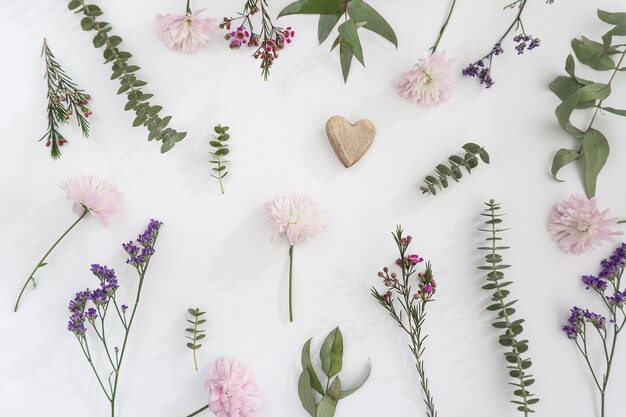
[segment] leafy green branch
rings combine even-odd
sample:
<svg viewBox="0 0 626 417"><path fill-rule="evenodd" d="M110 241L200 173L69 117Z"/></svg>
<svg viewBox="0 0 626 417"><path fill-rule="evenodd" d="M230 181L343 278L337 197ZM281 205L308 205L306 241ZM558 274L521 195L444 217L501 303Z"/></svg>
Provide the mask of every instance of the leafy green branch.
<svg viewBox="0 0 626 417"><path fill-rule="evenodd" d="M457 183L462 177L462 172L461 168L465 168L470 175L473 168L477 167L479 162L477 156L486 164L490 164L490 157L486 150L482 147L474 143L467 143L462 147L466 152L464 156L457 155L453 155L448 158L450 166L442 164L437 165L435 171L438 177L431 175L426 176L424 180L425 185L419 187L423 194L428 193L432 195L437 195L437 188L441 191L449 186L448 178L452 178Z"/></svg>
<svg viewBox="0 0 626 417"><path fill-rule="evenodd" d="M223 184L223 180L229 172L226 169L226 163L229 161L222 159L230 153L227 142L231 136L227 133L230 127L226 126L222 126L218 124L218 125L214 127L214 131L218 136L213 135L213 140L210 141L210 145L215 149L211 154L215 158L209 162L215 165L217 165L211 169L216 172L211 176L218 180L222 194L225 193Z"/></svg>
<svg viewBox="0 0 626 417"><path fill-rule="evenodd" d="M487 208L481 215L487 218L485 222L487 228L478 230L488 233L487 240L491 245L477 248L487 252L485 256L486 265L477 267L482 270L487 271L487 283L482 288L489 291L493 291L491 299L493 303L486 308L490 311L498 312L498 316L492 326L505 332L499 337L499 344L511 350L504 354L506 361L510 364L506 367L509 371L509 375L516 381L508 383L515 387L513 395L518 398L510 402L517 405L517 409L527 417L529 413L535 412L530 408L540 400L527 389L536 381L526 372L532 365L531 358L525 359L521 355L528 350L528 340L519 340L524 327L521 327L525 320L513 318L516 311L512 306L519 300L507 301L510 291L506 289L512 282L504 280L503 270L511 266L502 264L503 258L499 252L510 248L499 244L501 240L500 233L509 229L500 229L502 221L500 212L501 206L493 200L486 203Z"/></svg>
<svg viewBox="0 0 626 417"><path fill-rule="evenodd" d="M188 342L186 346L192 350L194 362L195 370L198 371L197 359L196 355L196 351L203 346L198 342L206 336L205 334L205 330L200 330L199 326L207 321L200 317L206 313L201 311L200 312L199 308L189 308L188 312L192 318L191 320L187 318L187 322L194 326L192 328L190 327L185 329L186 332L190 334L190 336L184 336L192 342Z"/></svg>
<svg viewBox="0 0 626 417"><path fill-rule="evenodd" d="M342 384L338 374L342 370L343 360L343 337L339 328L335 328L325 339L320 350L320 357L322 370L327 377L325 390L311 362L310 347L312 339L307 340L303 347L301 357L302 370L298 382L298 394L304 408L311 417L333 417L339 400L345 398L360 389L369 377L371 370L370 366L364 379L356 386L350 389L342 390ZM317 401L318 394L322 399Z"/></svg>
<svg viewBox="0 0 626 417"><path fill-rule="evenodd" d="M398 44L397 38L393 29L389 24L376 10L363 0L298 0L288 5L280 12L279 17L296 14L307 14L320 15L318 26L318 38L320 45L326 40L343 16L345 21L338 25L338 34L331 47L331 51L339 46L340 60L344 81L347 81L352 61L354 57L365 67L365 62L361 43L357 29L363 28L378 34L390 42L397 48Z"/></svg>
<svg viewBox="0 0 626 417"><path fill-rule="evenodd" d="M626 110L605 106L604 102L612 93L612 84L618 73L626 71L626 66L622 67L626 53L626 45L614 43L613 36L626 36L626 13L614 13L598 10L597 14L599 19L613 26L602 38L602 42L597 42L584 37L571 41L572 49L579 62L597 71L611 71L611 75L607 83L599 83L577 77L575 73L575 61L571 53L567 58L565 68L568 76L559 76L549 84L549 88L563 102L554 110L561 129L582 142L577 149L561 148L554 156L551 171L552 176L558 181L557 175L561 168L579 159L584 162L584 180L587 196L590 198L596 195L597 179L608 158L610 149L607 138L598 130L593 127L599 113L602 111L626 117ZM570 120L574 110L595 109L588 125L584 130L574 125Z"/></svg>
<svg viewBox="0 0 626 417"><path fill-rule="evenodd" d="M116 35L108 35L112 28L109 22L98 21L97 17L103 14L99 6L92 4L86 4L84 0L70 0L68 8L84 15L80 26L86 31L96 30L96 34L92 41L95 48L104 47L103 55L106 63L112 62L112 72L111 79L120 79L118 94L126 93L128 101L125 107L126 111L133 110L136 116L133 123L133 127L144 126L149 130L148 140L161 141L161 153L167 152L178 142L185 138L187 132L179 132L172 128L167 127L171 119L171 115L161 118L159 114L163 106L151 105L148 100L154 95L141 92L141 88L147 84L145 81L138 79L136 73L140 68L135 65L129 65L128 60L133 56L128 52L121 50L122 38Z"/></svg>

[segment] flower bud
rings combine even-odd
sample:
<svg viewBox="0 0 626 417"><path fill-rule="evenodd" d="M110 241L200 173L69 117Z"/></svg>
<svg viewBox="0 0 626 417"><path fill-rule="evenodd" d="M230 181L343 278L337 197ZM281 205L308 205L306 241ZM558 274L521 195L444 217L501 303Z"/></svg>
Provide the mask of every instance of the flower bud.
<svg viewBox="0 0 626 417"><path fill-rule="evenodd" d="M395 272L392 272L391 274L391 278L396 279L397 275Z"/></svg>
<svg viewBox="0 0 626 417"><path fill-rule="evenodd" d="M384 278L384 276L383 272L378 272L378 276L382 278Z"/></svg>

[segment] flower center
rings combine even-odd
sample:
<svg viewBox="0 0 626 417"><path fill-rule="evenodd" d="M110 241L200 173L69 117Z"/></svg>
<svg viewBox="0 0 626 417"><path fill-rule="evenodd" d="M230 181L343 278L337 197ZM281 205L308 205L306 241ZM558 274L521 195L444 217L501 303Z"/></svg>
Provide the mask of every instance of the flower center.
<svg viewBox="0 0 626 417"><path fill-rule="evenodd" d="M583 220L582 220L580 221L579 221L576 227L578 231L583 232L588 232L591 226L590 224Z"/></svg>

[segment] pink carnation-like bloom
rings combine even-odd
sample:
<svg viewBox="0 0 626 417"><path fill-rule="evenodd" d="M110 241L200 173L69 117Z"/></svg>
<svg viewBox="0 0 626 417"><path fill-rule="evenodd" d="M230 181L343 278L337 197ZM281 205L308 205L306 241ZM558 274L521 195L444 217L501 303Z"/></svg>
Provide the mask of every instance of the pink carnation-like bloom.
<svg viewBox="0 0 626 417"><path fill-rule="evenodd" d="M158 37L172 50L181 51L185 53L192 53L205 46L211 39L213 32L217 30L216 18L203 18L197 17L206 9L200 9L183 15L157 15L156 21L158 28Z"/></svg>
<svg viewBox="0 0 626 417"><path fill-rule="evenodd" d="M446 54L442 50L419 60L409 72L402 73L398 85L398 89L401 96L418 105L425 106L437 105L446 102L450 97L455 84L454 79L453 60L446 60Z"/></svg>
<svg viewBox="0 0 626 417"><path fill-rule="evenodd" d="M85 176L78 178L70 178L65 183L61 184L61 188L66 192L68 198L74 201L73 210L79 216L83 214L85 209L89 210L90 214L100 219L103 225L108 226L109 222L109 217L117 211L121 203L121 195L114 186L93 176Z"/></svg>
<svg viewBox="0 0 626 417"><path fill-rule="evenodd" d="M308 196L293 193L276 198L270 201L265 204L265 211L268 222L275 228L277 233L286 237L290 245L298 245L302 243L309 237L314 237L324 230L324 224L319 204Z"/></svg>
<svg viewBox="0 0 626 417"><path fill-rule="evenodd" d="M589 199L579 194L573 194L567 200L555 205L552 215L549 229L552 234L553 239L561 249L567 253L577 255L593 251L605 241L613 241L612 236L624 234L619 231L614 231L610 229L617 224L617 218L605 219L609 209L602 211L598 210L596 197Z"/></svg>
<svg viewBox="0 0 626 417"><path fill-rule="evenodd" d="M209 390L209 409L218 417L247 417L251 416L259 409L261 402L260 392L256 384L252 378L250 371L238 361L224 358L218 358L210 367L210 378L206 381L205 388Z"/></svg>

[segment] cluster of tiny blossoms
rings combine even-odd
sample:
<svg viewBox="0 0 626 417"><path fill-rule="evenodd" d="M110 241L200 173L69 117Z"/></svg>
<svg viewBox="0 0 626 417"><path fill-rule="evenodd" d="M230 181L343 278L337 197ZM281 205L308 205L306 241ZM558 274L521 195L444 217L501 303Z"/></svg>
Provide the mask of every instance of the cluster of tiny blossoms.
<svg viewBox="0 0 626 417"><path fill-rule="evenodd" d="M55 118L61 123L67 123L74 112L72 108L79 110L86 119L93 114L87 107L90 97L90 96L80 91L76 91L76 92L59 87L59 88L55 90L50 100L52 109ZM57 146L63 146L67 141L62 135L58 134L57 136L49 135L46 140L45 144L46 148L51 146L51 141L55 139Z"/></svg>
<svg viewBox="0 0 626 417"><path fill-rule="evenodd" d="M616 308L622 309L626 301L626 290L620 290L619 288L622 275L626 266L626 242L618 246L610 257L601 261L601 271L597 276L593 275L586 275L582 277L582 282L586 285L586 289L592 289L601 296L603 297L613 316ZM576 339L584 330L585 323L590 323L599 330L605 330L606 318L598 314L577 307L573 307L567 324L563 326L563 330L569 339ZM610 286L611 292L608 296L606 293Z"/></svg>
<svg viewBox="0 0 626 417"><path fill-rule="evenodd" d="M470 64L462 70L462 75L469 77L477 77L481 85L488 89L492 87L495 82L492 78L491 73L491 66L493 57L505 53L500 41L494 45L491 51L478 61ZM512 40L518 44L514 47L519 56L527 50L532 50L540 46L541 42L539 38L533 38L532 35L528 35L525 33L517 34Z"/></svg>
<svg viewBox="0 0 626 417"><path fill-rule="evenodd" d="M136 242L130 241L126 243L122 244L123 249L128 253L129 257L126 262L138 268L143 267L154 253L154 245L160 229L162 222L157 220L151 219L145 231L137 237Z"/></svg>

